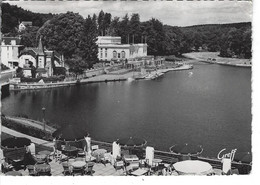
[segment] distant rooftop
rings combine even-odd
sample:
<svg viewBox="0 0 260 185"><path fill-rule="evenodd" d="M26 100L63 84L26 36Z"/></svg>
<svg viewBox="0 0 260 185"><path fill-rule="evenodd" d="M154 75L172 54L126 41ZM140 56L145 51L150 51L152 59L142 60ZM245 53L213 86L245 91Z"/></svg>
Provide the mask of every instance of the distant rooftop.
<svg viewBox="0 0 260 185"><path fill-rule="evenodd" d="M20 23L26 26L32 26L32 21L23 21Z"/></svg>
<svg viewBox="0 0 260 185"><path fill-rule="evenodd" d="M12 42L14 39L15 43L14 45L19 45L21 41L21 38L17 37L2 37L2 45L12 45Z"/></svg>

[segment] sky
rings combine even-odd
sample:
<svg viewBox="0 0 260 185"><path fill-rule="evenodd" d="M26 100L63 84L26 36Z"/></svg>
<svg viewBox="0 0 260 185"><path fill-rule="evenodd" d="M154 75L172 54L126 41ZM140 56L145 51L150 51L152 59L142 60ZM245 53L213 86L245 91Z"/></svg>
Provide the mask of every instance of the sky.
<svg viewBox="0 0 260 185"><path fill-rule="evenodd" d="M45 13L65 13L68 11L72 11L81 14L84 18L89 15L98 14L101 10L112 14L112 17L117 16L122 18L127 12L129 16L133 13L137 13L140 15L141 21L146 21L152 18L155 18L166 24L174 26L186 26L202 24L217 24L224 23L247 22L252 21L252 2L248 1L231 1L227 0L221 1L179 1L175 0L171 1L144 1L140 0L134 1L127 0L127 1L57 1L53 1L48 0L42 1L26 1L23 0L19 1L4 1L34 12Z"/></svg>

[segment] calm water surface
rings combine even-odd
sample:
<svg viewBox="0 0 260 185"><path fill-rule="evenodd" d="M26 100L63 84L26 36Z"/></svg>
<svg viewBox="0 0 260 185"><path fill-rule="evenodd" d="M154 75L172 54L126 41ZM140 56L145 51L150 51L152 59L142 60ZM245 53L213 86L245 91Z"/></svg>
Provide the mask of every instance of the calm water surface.
<svg viewBox="0 0 260 185"><path fill-rule="evenodd" d="M46 119L62 126L68 124L78 125L83 129L87 129L93 139L112 142L118 138L129 136L135 136L144 138L148 141L148 145L153 146L157 149L168 151L171 145L181 143L189 143L200 144L204 147L203 155L206 156L216 157L218 152L223 148L230 150L236 148L241 151L251 151L251 69L233 67L217 65L211 65L200 63L194 63L194 70L188 71L168 72L162 79L147 81L121 82L114 82L82 85L77 87L68 87L38 91L29 91L13 93L8 97L2 100L2 112L7 115L25 114L34 119L42 120L42 107L46 107Z"/></svg>

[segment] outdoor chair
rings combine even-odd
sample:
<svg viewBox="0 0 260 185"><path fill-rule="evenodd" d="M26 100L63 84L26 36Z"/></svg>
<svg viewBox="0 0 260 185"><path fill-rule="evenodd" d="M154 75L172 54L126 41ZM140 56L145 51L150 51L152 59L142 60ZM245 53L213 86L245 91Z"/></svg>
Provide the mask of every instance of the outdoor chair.
<svg viewBox="0 0 260 185"><path fill-rule="evenodd" d="M128 167L132 168L132 170L135 170L139 168L139 161L133 161L129 163Z"/></svg>
<svg viewBox="0 0 260 185"><path fill-rule="evenodd" d="M77 154L77 157L85 157L85 151L83 150L79 150Z"/></svg>
<svg viewBox="0 0 260 185"><path fill-rule="evenodd" d="M101 163L105 165L108 163L112 164L111 163L112 157L111 153L106 153L102 155L101 158Z"/></svg>
<svg viewBox="0 0 260 185"><path fill-rule="evenodd" d="M36 176L37 175L37 171L36 173L34 165L27 165L27 168L30 176Z"/></svg>
<svg viewBox="0 0 260 185"><path fill-rule="evenodd" d="M114 167L116 170L123 169L123 171L125 166L124 161L120 160L122 161L115 161Z"/></svg>
<svg viewBox="0 0 260 185"><path fill-rule="evenodd" d="M3 173L5 173L9 171L12 171L14 167L15 166L13 166L10 164L6 162L3 162L1 165L2 169L1 167Z"/></svg>
<svg viewBox="0 0 260 185"><path fill-rule="evenodd" d="M93 173L93 168L95 163L93 162L88 162L85 168L84 173L84 174L89 175L91 175L92 177Z"/></svg>
<svg viewBox="0 0 260 185"><path fill-rule="evenodd" d="M63 172L62 173L66 176L67 175L71 175L72 172L68 163L69 162L62 162Z"/></svg>
<svg viewBox="0 0 260 185"><path fill-rule="evenodd" d="M59 150L54 149L56 150L54 150L53 159L55 159L56 162L60 160L62 155L62 152Z"/></svg>
<svg viewBox="0 0 260 185"><path fill-rule="evenodd" d="M145 168L146 166L146 160L144 159L140 159L139 162L139 167L141 168Z"/></svg>
<svg viewBox="0 0 260 185"><path fill-rule="evenodd" d="M72 170L72 174L73 176L78 175L84 175L84 167L80 167L80 168L73 167Z"/></svg>
<svg viewBox="0 0 260 185"><path fill-rule="evenodd" d="M99 147L98 145L92 145L91 148L92 151L94 151L100 148Z"/></svg>

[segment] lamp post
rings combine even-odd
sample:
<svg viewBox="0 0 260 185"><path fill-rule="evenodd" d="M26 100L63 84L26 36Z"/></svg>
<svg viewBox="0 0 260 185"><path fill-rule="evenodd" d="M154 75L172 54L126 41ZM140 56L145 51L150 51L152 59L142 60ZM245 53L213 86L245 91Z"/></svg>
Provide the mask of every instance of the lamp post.
<svg viewBox="0 0 260 185"><path fill-rule="evenodd" d="M44 126L43 124L44 132L46 132L45 125L45 112L46 108L44 107L42 107L43 117L43 122Z"/></svg>

